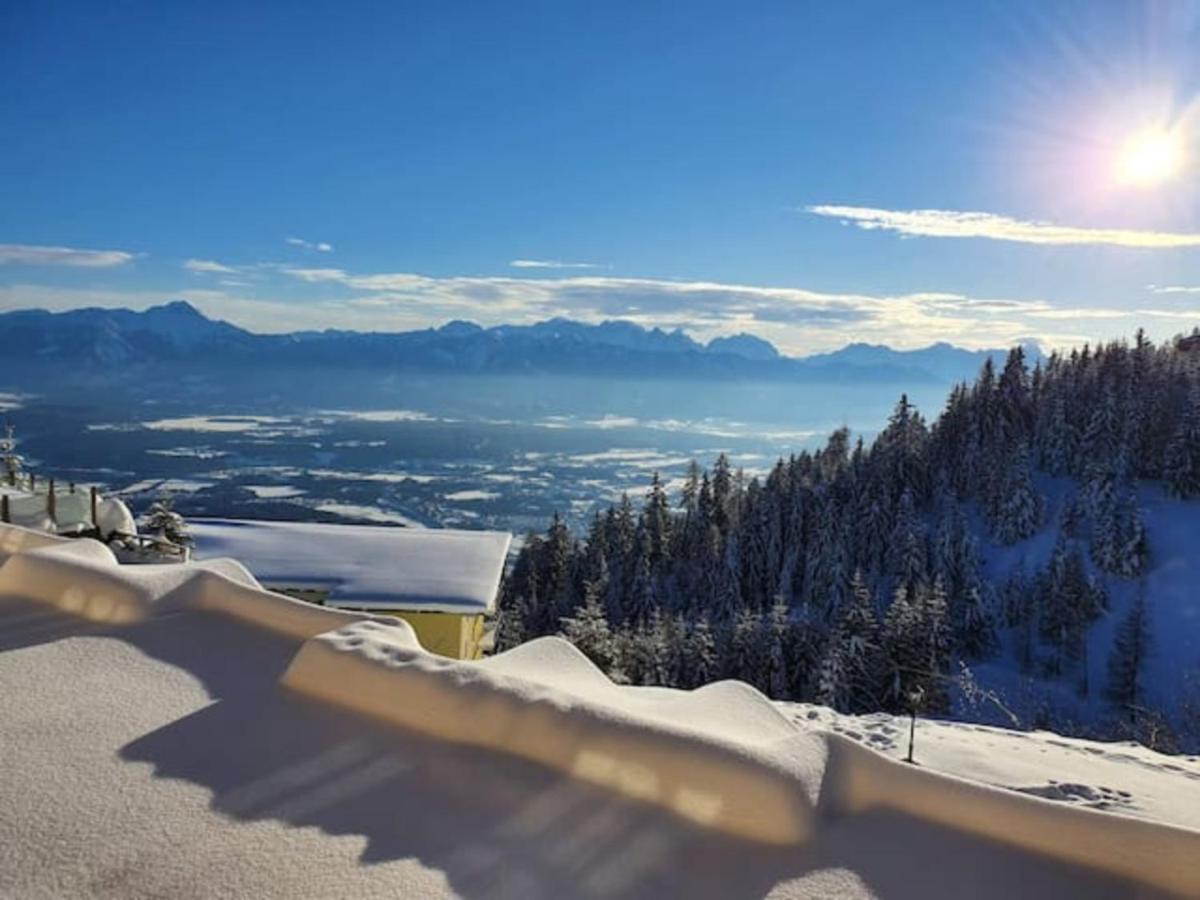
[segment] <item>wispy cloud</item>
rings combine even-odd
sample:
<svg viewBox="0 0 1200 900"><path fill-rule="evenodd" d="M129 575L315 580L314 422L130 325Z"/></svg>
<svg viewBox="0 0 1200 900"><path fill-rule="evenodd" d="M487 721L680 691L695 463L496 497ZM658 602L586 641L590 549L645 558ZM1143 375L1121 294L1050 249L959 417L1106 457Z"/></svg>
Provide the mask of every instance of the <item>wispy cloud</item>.
<svg viewBox="0 0 1200 900"><path fill-rule="evenodd" d="M1146 287L1153 293L1158 294L1167 294L1200 295L1200 286L1159 286L1151 284Z"/></svg>
<svg viewBox="0 0 1200 900"><path fill-rule="evenodd" d="M509 262L510 267L521 269L594 269L600 267L596 264L583 262L567 262L555 260L523 259L516 259Z"/></svg>
<svg viewBox="0 0 1200 900"><path fill-rule="evenodd" d="M0 244L0 265L9 264L18 264L40 266L57 266L99 268L119 266L127 263L135 258L135 254L126 251L81 249L64 247L10 244Z"/></svg>
<svg viewBox="0 0 1200 900"><path fill-rule="evenodd" d="M835 205L813 205L805 207L805 211L816 215L835 218L866 230L886 230L909 236L953 238L976 238L1045 245L1105 245L1145 249L1162 249L1200 247L1200 233L1186 233L1070 226L1038 221L1020 220L990 213L930 209L906 210L888 210L863 207Z"/></svg>
<svg viewBox="0 0 1200 900"><path fill-rule="evenodd" d="M232 274L239 270L235 267L230 266L211 260L189 259L183 263L183 268L188 271L195 273L209 273Z"/></svg>
<svg viewBox="0 0 1200 900"><path fill-rule="evenodd" d="M326 242L314 242L296 237L286 237L285 242L291 245L303 248L310 251L323 252L332 252L333 248L332 245Z"/></svg>

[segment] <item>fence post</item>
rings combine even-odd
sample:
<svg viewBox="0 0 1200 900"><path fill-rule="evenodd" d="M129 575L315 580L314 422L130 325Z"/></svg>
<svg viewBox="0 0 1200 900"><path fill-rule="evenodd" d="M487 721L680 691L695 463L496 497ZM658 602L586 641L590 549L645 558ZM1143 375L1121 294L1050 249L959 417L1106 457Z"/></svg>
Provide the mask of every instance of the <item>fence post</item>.
<svg viewBox="0 0 1200 900"><path fill-rule="evenodd" d="M99 532L97 511L98 507L98 494L96 486L92 485L90 488L90 514L93 527Z"/></svg>
<svg viewBox="0 0 1200 900"><path fill-rule="evenodd" d="M30 480L30 489L31 493L35 492L36 488L36 476L34 473L30 472L29 476Z"/></svg>
<svg viewBox="0 0 1200 900"><path fill-rule="evenodd" d="M8 495L6 494L0 496L0 521L6 523L10 523L9 499Z"/></svg>
<svg viewBox="0 0 1200 900"><path fill-rule="evenodd" d="M55 479L51 477L48 484L47 505L47 513L50 519L57 525L56 518L56 506L55 483Z"/></svg>

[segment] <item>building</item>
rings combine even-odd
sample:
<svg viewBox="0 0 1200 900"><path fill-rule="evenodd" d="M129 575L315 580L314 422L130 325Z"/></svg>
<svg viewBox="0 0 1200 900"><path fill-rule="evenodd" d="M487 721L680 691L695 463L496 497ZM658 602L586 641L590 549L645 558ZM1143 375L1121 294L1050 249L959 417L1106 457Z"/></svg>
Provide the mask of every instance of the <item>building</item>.
<svg viewBox="0 0 1200 900"><path fill-rule="evenodd" d="M490 643L490 622L511 536L501 532L471 531L222 519L198 519L188 522L195 544L193 558L200 560L231 556L241 561L265 587L333 608L395 615L410 622L423 647L444 656L461 659L478 659Z"/></svg>

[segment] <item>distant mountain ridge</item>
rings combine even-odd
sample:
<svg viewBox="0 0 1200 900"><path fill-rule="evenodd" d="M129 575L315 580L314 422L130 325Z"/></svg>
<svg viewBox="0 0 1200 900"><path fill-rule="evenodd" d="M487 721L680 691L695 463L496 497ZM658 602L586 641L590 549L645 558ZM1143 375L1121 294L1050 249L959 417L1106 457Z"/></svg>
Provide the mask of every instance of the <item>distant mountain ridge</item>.
<svg viewBox="0 0 1200 900"><path fill-rule="evenodd" d="M594 324L559 318L528 325L503 325L486 328L471 322L453 321L436 328L408 332L304 331L285 334L258 334L223 321L210 319L186 301L178 300L144 310L88 308L55 313L37 309L0 313L0 343L7 359L34 365L70 365L86 368L265 368L301 365L393 371L475 374L553 374L612 377L651 377L873 382L946 383L973 378L987 356L1002 356L1007 350L970 351L943 343L919 350L901 351L884 346L855 343L835 352L805 357L784 357L770 342L749 334L718 337L703 345L681 330L667 331L617 319Z"/></svg>

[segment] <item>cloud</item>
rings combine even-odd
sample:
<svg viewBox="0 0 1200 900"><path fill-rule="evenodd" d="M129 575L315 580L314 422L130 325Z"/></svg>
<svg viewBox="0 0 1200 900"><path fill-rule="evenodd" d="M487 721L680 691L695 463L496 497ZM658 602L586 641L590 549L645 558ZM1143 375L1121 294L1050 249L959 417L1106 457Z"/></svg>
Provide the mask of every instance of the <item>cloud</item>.
<svg viewBox="0 0 1200 900"><path fill-rule="evenodd" d="M0 244L0 265L15 264L42 266L60 266L94 268L114 267L128 263L135 258L135 254L124 251L112 250L88 250L64 247L9 244Z"/></svg>
<svg viewBox="0 0 1200 900"><path fill-rule="evenodd" d="M596 263L568 262L553 260L523 259L516 259L509 262L510 267L521 269L594 269L599 267Z"/></svg>
<svg viewBox="0 0 1200 900"><path fill-rule="evenodd" d="M924 346L940 339L972 347L993 347L1032 335L1052 346L1078 343L1100 335L1058 330L1063 322L1087 322L1089 328L1104 328L1108 319L1115 320L1111 336L1136 319L1138 311L1096 307L1069 307L1035 299L975 297L947 292L876 294L824 292L792 287L773 287L730 283L584 275L553 278L491 277L432 277L414 273L353 273L337 268L281 268L282 274L318 288L340 287L361 293L345 302L347 308L382 320L395 313L431 324L450 318L470 318L483 324L522 323L560 316L586 321L620 318L647 326L680 327L702 338L748 330L762 335L791 353L836 348L852 341L870 340L900 347Z"/></svg>
<svg viewBox="0 0 1200 900"><path fill-rule="evenodd" d="M1166 286L1148 285L1147 287L1152 293L1159 294L1179 294L1190 295L1195 294L1200 295L1200 286Z"/></svg>
<svg viewBox="0 0 1200 900"><path fill-rule="evenodd" d="M886 230L909 236L956 238L976 238L1045 245L1105 245L1144 249L1160 249L1200 247L1200 233L1181 233L1123 229L1109 229L1059 225L1046 222L1020 220L985 212L971 212L929 209L901 211L838 205L815 205L805 207L804 211L817 215L835 218L865 230Z"/></svg>
<svg viewBox="0 0 1200 900"><path fill-rule="evenodd" d="M189 259L183 263L183 268L194 273L213 273L232 274L239 271L236 267L228 266L212 260Z"/></svg>
<svg viewBox="0 0 1200 900"><path fill-rule="evenodd" d="M286 243L311 251L324 252L332 252L333 246L326 242L313 242L297 237L288 237L284 239Z"/></svg>

